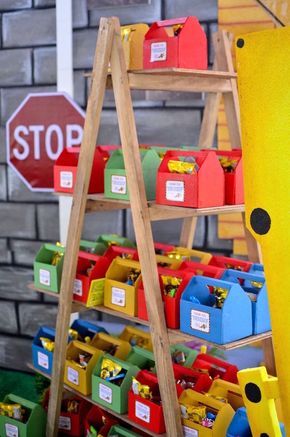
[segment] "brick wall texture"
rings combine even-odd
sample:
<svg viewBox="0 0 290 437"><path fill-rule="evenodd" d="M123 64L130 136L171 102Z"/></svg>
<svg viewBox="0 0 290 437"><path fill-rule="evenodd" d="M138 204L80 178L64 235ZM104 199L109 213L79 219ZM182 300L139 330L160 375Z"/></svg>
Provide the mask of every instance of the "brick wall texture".
<svg viewBox="0 0 290 437"><path fill-rule="evenodd" d="M27 93L56 90L56 45L55 0L0 0L0 163L0 366L10 368L24 368L31 355L30 340L40 324L54 324L56 315L55 301L28 289L27 285L33 278L32 264L36 252L42 243L58 240L58 206L53 195L30 192L6 164L5 147L5 123ZM141 21L150 23L156 20L180 16L195 15L201 20L210 41L217 22L217 0L211 0L141 0L73 0L73 41L75 98L81 106L85 107L89 86L83 73L91 68L100 16L119 15L122 24ZM138 133L140 142L173 145L192 145L196 143L203 109L203 95L138 91L133 94ZM83 234L84 238L93 239L98 233L109 232L124 233L133 238L134 234L130 214L122 212L92 214L86 218ZM217 240L215 219L202 218L198 224L195 246L229 252L231 248L231 242ZM112 95L108 91L102 116L102 125L98 143L112 144L120 142ZM181 224L165 223L154 223L154 232L159 241L177 242ZM210 58L212 63L212 47L209 42Z"/></svg>

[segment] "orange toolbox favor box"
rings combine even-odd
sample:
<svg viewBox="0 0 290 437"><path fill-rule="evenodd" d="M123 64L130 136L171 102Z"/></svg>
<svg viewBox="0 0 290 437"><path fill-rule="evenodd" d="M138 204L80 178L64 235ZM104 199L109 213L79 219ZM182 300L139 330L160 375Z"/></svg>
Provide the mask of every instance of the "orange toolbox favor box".
<svg viewBox="0 0 290 437"><path fill-rule="evenodd" d="M197 18L192 16L159 21L152 24L145 36L143 58L143 65L144 69L163 68L174 68L197 69L202 70L207 69L208 64L207 49L207 40L206 35Z"/></svg>
<svg viewBox="0 0 290 437"><path fill-rule="evenodd" d="M225 181L224 172L214 151L199 151L195 152L189 151L168 151L165 155L159 167L157 175L156 203L160 204L184 207L199 208L215 207L224 205L224 191ZM170 160L190 162L193 158L199 168L190 174L170 172L168 165Z"/></svg>
<svg viewBox="0 0 290 437"><path fill-rule="evenodd" d="M75 147L71 148L65 148L58 157L54 165L54 189L56 192L69 193L73 193L76 180L77 169L80 150L80 147ZM105 150L105 147L96 147L94 154L92 172L88 192L89 194L96 193L104 193L104 176L105 164L109 157L109 153Z"/></svg>

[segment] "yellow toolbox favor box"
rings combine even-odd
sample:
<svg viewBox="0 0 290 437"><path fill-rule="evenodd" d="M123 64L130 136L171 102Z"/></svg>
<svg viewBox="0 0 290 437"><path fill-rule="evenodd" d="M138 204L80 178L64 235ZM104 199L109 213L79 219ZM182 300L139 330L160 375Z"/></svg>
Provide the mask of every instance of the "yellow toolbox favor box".
<svg viewBox="0 0 290 437"><path fill-rule="evenodd" d="M138 346L139 347L152 351L153 349L151 337L150 332L147 332L142 329L139 329L133 326L128 326L127 325L119 336L119 338L128 342L129 342L132 347Z"/></svg>
<svg viewBox="0 0 290 437"><path fill-rule="evenodd" d="M137 70L143 68L143 46L144 36L147 32L149 28L148 24L140 23L128 25L121 27L121 33L122 43L124 51L127 70Z"/></svg>
<svg viewBox="0 0 290 437"><path fill-rule="evenodd" d="M185 435L192 435L190 432L194 429L198 437L223 437L227 435L227 430L235 413L231 405L223 402L205 394L202 394L191 389L188 389L183 391L179 398L179 402L181 410L182 420ZM211 419L212 420L211 428L206 425Z"/></svg>
<svg viewBox="0 0 290 437"><path fill-rule="evenodd" d="M141 270L139 262L133 260L123 259L117 256L113 261L107 271L106 276L104 294L104 306L124 313L133 316L137 316L137 305L136 292L140 280Z"/></svg>
<svg viewBox="0 0 290 437"><path fill-rule="evenodd" d="M131 346L128 342L119 338L114 337L108 334L100 332L95 335L90 343L90 347L91 346L115 357L120 359L125 360L131 351Z"/></svg>

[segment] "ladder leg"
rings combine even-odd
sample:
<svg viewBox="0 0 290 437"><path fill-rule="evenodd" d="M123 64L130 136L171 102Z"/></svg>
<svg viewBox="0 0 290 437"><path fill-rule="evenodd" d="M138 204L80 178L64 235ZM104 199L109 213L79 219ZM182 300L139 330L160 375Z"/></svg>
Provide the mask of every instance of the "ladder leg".
<svg viewBox="0 0 290 437"><path fill-rule="evenodd" d="M149 210L146 198L145 188L141 165L138 141L131 97L120 35L120 27L116 20L116 29L111 58L111 71L121 139L130 196L132 214L142 273L145 290L146 302L150 323L150 330L152 338L157 371L167 433L168 437L179 437L183 435L180 416L180 412L176 392L167 330L165 320L156 264Z"/></svg>
<svg viewBox="0 0 290 437"><path fill-rule="evenodd" d="M68 332L72 303L72 295L77 263L77 257L84 218L89 182L91 173L96 141L98 133L103 102L106 85L107 74L112 44L114 29L112 19L102 19L100 25L94 63L91 91L87 107L84 130L82 145L79 160L77 176L73 199L73 203L70 217L66 250L64 261L56 329L56 334L54 356L58 358L53 360L53 367L47 423L47 437L56 437L58 434L58 423L63 387L64 370Z"/></svg>

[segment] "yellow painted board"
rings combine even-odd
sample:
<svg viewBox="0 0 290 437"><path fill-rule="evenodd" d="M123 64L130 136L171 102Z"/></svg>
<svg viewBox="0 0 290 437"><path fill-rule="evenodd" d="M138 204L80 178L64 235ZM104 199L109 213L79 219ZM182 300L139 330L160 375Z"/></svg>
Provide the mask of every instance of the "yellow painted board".
<svg viewBox="0 0 290 437"><path fill-rule="evenodd" d="M218 225L218 232L219 238L228 239L237 238L241 238L245 236L244 228L243 227L240 223L230 222L219 222Z"/></svg>
<svg viewBox="0 0 290 437"><path fill-rule="evenodd" d="M235 213L231 214L224 214L220 215L220 222L227 222L242 223L242 215L239 213Z"/></svg>
<svg viewBox="0 0 290 437"><path fill-rule="evenodd" d="M247 254L247 246L246 241L245 239L237 238L233 240L233 253L236 255L241 255L246 256Z"/></svg>
<svg viewBox="0 0 290 437"><path fill-rule="evenodd" d="M241 36L239 44L241 48L236 48L238 72L238 81L240 98L243 154L245 173L246 222L249 229L260 243L267 281L268 294L271 317L275 358L287 435L290 435L290 374L289 370L290 354L290 295L289 290L290 206L290 109L290 26Z"/></svg>

